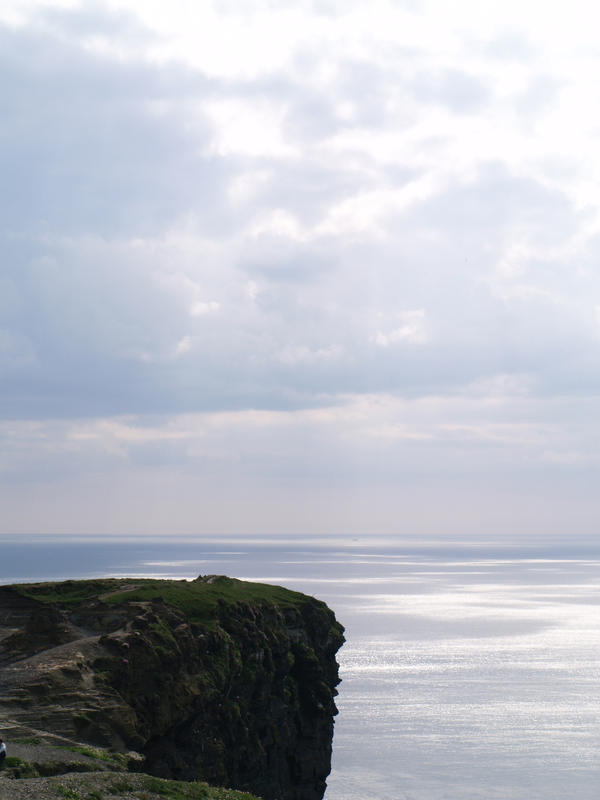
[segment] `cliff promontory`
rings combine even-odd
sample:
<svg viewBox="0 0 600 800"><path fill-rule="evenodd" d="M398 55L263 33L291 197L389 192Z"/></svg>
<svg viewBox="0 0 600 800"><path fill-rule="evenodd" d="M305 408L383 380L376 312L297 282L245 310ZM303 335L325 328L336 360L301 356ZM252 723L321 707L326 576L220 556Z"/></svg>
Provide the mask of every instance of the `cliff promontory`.
<svg viewBox="0 0 600 800"><path fill-rule="evenodd" d="M321 800L330 766L338 668L335 656L343 641L343 629L325 604L310 597L275 586L240 581L222 576L204 576L192 581L136 579L111 579L0 586L0 734L10 741L10 733L33 732L32 741L47 734L61 741L97 746L111 753L137 752L137 770L159 778L189 781L199 780L252 793L268 800Z"/></svg>

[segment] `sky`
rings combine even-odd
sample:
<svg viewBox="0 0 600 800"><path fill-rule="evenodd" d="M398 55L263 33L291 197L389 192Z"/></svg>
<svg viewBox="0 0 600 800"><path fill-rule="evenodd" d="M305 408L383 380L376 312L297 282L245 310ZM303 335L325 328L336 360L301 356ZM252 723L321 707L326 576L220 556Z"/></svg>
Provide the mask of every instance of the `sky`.
<svg viewBox="0 0 600 800"><path fill-rule="evenodd" d="M588 2L485 1L223 0L4 0L0 7L0 175L0 533L282 535L557 537L594 536L598 519L600 352L600 48L593 10Z"/></svg>

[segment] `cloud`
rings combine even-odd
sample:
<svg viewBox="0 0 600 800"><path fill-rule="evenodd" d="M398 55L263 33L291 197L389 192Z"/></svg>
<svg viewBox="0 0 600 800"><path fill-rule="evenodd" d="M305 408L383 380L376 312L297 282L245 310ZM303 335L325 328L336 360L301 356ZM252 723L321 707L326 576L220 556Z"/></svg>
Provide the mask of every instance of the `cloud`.
<svg viewBox="0 0 600 800"><path fill-rule="evenodd" d="M386 348L399 343L422 343L428 340L425 325L425 313L423 309L405 312L399 315L402 325L386 332L378 331L372 338L376 345L380 347Z"/></svg>
<svg viewBox="0 0 600 800"><path fill-rule="evenodd" d="M176 358L188 352L192 349L192 337L188 335L184 335L176 344L174 354Z"/></svg>
<svg viewBox="0 0 600 800"><path fill-rule="evenodd" d="M14 362L3 398L4 414L56 415L182 411L225 405L285 408L291 403L311 405L323 395L374 390L415 394L450 390L506 369L510 358L516 371L543 374L546 382L557 372L557 356L571 362L567 340L587 349L585 331L573 316L596 281L592 272L579 279L581 300L575 300L568 262L537 261L541 240L548 249L543 220L556 217L551 235L555 241L568 240L577 227L566 201L534 184L485 168L475 183L450 186L445 194L412 207L410 214L391 215L397 230L356 245L308 229L305 242L285 234L241 233L232 239L208 238L189 225L151 239L107 241L94 236L44 240L36 245L37 255L21 250L3 278L11 293L10 351ZM533 223L526 228L529 245L517 245L525 228L512 229L522 212ZM322 369L323 353L345 354ZM564 390L563 372L555 389ZM506 241L509 250L496 261ZM289 370L292 363L302 365L302 370ZM468 223L478 213L477 228Z"/></svg>
<svg viewBox="0 0 600 800"><path fill-rule="evenodd" d="M227 166L202 154L211 140L210 124L198 109L210 86L204 78L179 69L161 71L139 62L124 62L86 51L75 38L65 41L48 33L28 29L0 30L3 72L12 76L1 88L2 102L8 116L0 158L6 186L2 208L3 230L30 236L58 230L63 234L75 235L91 230L100 235L147 235L165 227L195 207L204 208L203 224L207 225L219 215L220 195Z"/></svg>
<svg viewBox="0 0 600 800"><path fill-rule="evenodd" d="M313 362L320 362L325 363L336 360L342 357L344 353L343 348L333 343L332 345L315 350L303 345L298 345L294 347L286 347L279 353L278 357L281 362L288 365L309 364Z"/></svg>
<svg viewBox="0 0 600 800"><path fill-rule="evenodd" d="M487 102L491 92L480 79L455 69L445 71L437 74L423 72L418 74L413 81L413 91L418 101L439 104L458 114L470 113L480 110Z"/></svg>
<svg viewBox="0 0 600 800"><path fill-rule="evenodd" d="M528 39L523 33L518 31L513 33L506 31L500 35L493 38L485 45L486 52L491 56L498 59L504 63L514 61L529 61L535 54L535 49Z"/></svg>
<svg viewBox="0 0 600 800"><path fill-rule="evenodd" d="M575 507L579 533L593 530L594 513L586 487L599 468L596 436L590 438L587 415L580 403L562 399L546 404L537 397L510 393L505 385L502 393L426 398L414 401L379 394L348 398L334 406L281 412L236 411L201 414L34 423L20 422L3 423L0 433L4 443L0 463L3 531L57 529L101 533L123 524L129 532L158 533L168 523L171 534L212 534L225 530L247 533L299 533L298 521L313 517L311 530L333 533L386 533L402 531L462 535L486 532L502 535L509 519L513 525L526 518L531 530L560 533L568 507ZM555 488L552 500L538 485ZM24 505L24 486L31 501ZM587 408L593 419L595 403ZM490 520L490 507L498 511Z"/></svg>
<svg viewBox="0 0 600 800"><path fill-rule="evenodd" d="M220 303L216 301L195 301L190 308L190 314L193 316L202 316L218 312L220 308Z"/></svg>
<svg viewBox="0 0 600 800"><path fill-rule="evenodd" d="M573 502L575 475L594 474L597 426L589 410L598 393L599 197L595 163L597 112L590 100L595 63L589 31L578 30L563 9L535 19L516 2L483 13L480 3L447 10L438 4L376 2L368 13L361 3L233 4L138 3L133 0L88 5L34 1L3 8L0 48L4 80L0 95L6 118L0 149L4 185L0 229L3 268L0 278L0 413L6 454L1 467L12 486L37 485L47 509L52 487L94 475L107 492L118 478L138 498L161 478L186 508L194 507L193 484L199 477L209 498L243 497L254 514L276 494L282 518L288 498L300 509L302 491L314 493L323 520L335 518L334 503L359 486L392 516L395 486L413 486L418 497L445 496L451 485L467 497L470 480L484 491L485 478L508 492L522 486L556 488L564 477ZM93 505L100 496L78 484ZM120 488L124 519L133 519ZM588 428L573 422L584 409ZM564 29L559 48L552 32ZM171 473L183 481L181 497Z"/></svg>
<svg viewBox="0 0 600 800"><path fill-rule="evenodd" d="M539 120L545 110L551 110L555 103L558 99L558 95L561 88L561 82L555 78L548 76L540 75L534 77L527 88L517 100L517 107L520 112L525 118Z"/></svg>

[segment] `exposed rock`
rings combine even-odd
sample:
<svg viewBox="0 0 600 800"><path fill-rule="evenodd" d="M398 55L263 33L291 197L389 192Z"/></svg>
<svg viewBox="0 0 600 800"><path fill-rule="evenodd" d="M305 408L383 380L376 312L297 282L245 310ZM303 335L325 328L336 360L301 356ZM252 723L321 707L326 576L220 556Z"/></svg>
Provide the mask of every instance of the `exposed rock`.
<svg viewBox="0 0 600 800"><path fill-rule="evenodd" d="M202 781L248 791L270 800L321 800L330 768L335 688L339 681L335 655L343 640L342 629L330 610L321 601L277 587L238 581L221 576L206 576L195 581L117 580L80 581L0 587L0 712L21 724L118 751L137 750L145 756L144 770L160 777Z"/></svg>

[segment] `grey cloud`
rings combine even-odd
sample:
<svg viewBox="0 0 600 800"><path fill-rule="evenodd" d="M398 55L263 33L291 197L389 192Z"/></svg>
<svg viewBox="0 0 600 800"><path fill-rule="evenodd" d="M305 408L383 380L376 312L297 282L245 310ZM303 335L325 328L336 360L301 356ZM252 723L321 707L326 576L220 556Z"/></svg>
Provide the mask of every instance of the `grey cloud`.
<svg viewBox="0 0 600 800"><path fill-rule="evenodd" d="M68 9L48 7L38 9L30 25L39 31L47 31L66 38L89 36L99 37L104 36L114 42L121 39L126 40L129 44L146 43L158 38L155 33L142 26L139 20L131 14L122 10L113 9L109 11L105 5L95 0L87 0L85 6Z"/></svg>
<svg viewBox="0 0 600 800"><path fill-rule="evenodd" d="M314 139L321 139L334 133L345 125L338 119L332 106L330 97L326 92L308 91L301 91L297 90L289 95L285 129L289 138L293 141L298 139L302 141Z"/></svg>
<svg viewBox="0 0 600 800"><path fill-rule="evenodd" d="M196 110L190 119L186 111L212 89L205 80L177 68L162 70L132 64L119 64L43 34L0 29L1 70L11 79L3 82L0 92L6 116L0 165L4 176L3 230L43 233L55 227L70 233L88 230L107 235L154 233L191 208L203 209L202 224L222 226L228 219L223 196L229 166L226 161L200 155L212 136L210 126Z"/></svg>
<svg viewBox="0 0 600 800"><path fill-rule="evenodd" d="M395 95L403 82L401 73L396 65L390 72L386 72L383 68L367 62L359 61L349 61L341 64L338 82L338 90L340 97L352 104L354 108L351 118L353 124L378 127L389 121L390 112L386 106L390 95ZM407 53L395 53L395 61L402 61L410 57Z"/></svg>
<svg viewBox="0 0 600 800"><path fill-rule="evenodd" d="M561 485L570 495L585 497L592 487L598 469L596 436L590 439L588 424L577 424L577 403L553 409L541 436L535 434L542 415L548 415L548 404L536 397L520 408L518 421L509 427L509 437L502 437L505 414L516 413L514 398L504 398L501 420L498 404L473 402L464 397L428 410L428 402L403 405L390 419L390 429L376 430L382 422L375 403L367 420L356 416L357 428L340 407L340 424L287 420L292 424L224 425L207 429L199 440L191 436L182 443L159 439L142 443L132 439L120 439L118 453L110 450L101 436L97 439L68 437L68 427L52 423L41 428L38 435L4 449L0 461L6 483L28 479L55 487L85 475L99 494L106 479L131 487L140 478L147 487L169 474L171 478L163 486L185 486L187 481L197 494L224 486L223 499L245 487L256 491L263 500L274 490L285 489L300 493L309 491L394 489L394 494L427 488L436 492L443 487L448 494L475 492L489 497L490 489L514 497L539 491L540 479L546 486ZM571 448L584 459L582 463L547 459L546 454L555 446L558 454ZM419 440L394 435L394 426L426 434ZM143 422L130 421L132 432L144 433ZM25 444L22 457L18 456L19 446ZM167 430L167 418L160 429ZM580 482L585 470L585 486Z"/></svg>
<svg viewBox="0 0 600 800"><path fill-rule="evenodd" d="M267 206L284 208L289 210L299 218L304 224L311 225L321 220L328 209L336 200L345 195L353 193L364 187L367 181L363 173L340 165L317 162L305 162L301 165L293 164L279 165L273 172L273 178L260 194L256 201L262 202Z"/></svg>
<svg viewBox="0 0 600 800"><path fill-rule="evenodd" d="M436 73L423 71L417 74L412 83L412 88L416 101L439 104L458 114L468 114L479 110L489 101L491 93L489 88L479 78L460 71L451 69Z"/></svg>
<svg viewBox="0 0 600 800"><path fill-rule="evenodd" d="M43 235L55 229L70 235L89 230L101 235L155 235L185 214L195 213L197 227L213 233L231 232L260 207L232 209L226 196L231 180L247 169L265 169L276 176L263 195L266 202L283 204L285 195L293 211L311 223L331 200L365 182L365 173L349 170L347 166L317 162L294 165L277 160L232 158L206 154L214 129L202 111L205 101L220 97L235 99L264 98L282 107L289 106L287 132L291 139L324 138L347 124L336 118L328 95L307 89L280 75L252 81L217 81L175 65L156 67L132 61L123 63L87 51L77 44L72 28L92 31L95 25L115 37L123 24L128 35L130 20L95 12L48 11L45 26L17 31L0 28L1 69L12 78L0 87L0 99L8 115L0 161L6 189L1 210L4 230ZM348 94L371 82L369 105L380 92L383 76L369 74L366 65L348 65L343 72Z"/></svg>
<svg viewBox="0 0 600 800"><path fill-rule="evenodd" d="M527 119L536 119L544 112L550 109L556 100L562 86L561 82L550 76L544 75L540 75L531 81L526 89L517 100L517 110Z"/></svg>
<svg viewBox="0 0 600 800"><path fill-rule="evenodd" d="M382 242L359 245L328 236L310 245L272 236L255 237L238 252L233 244L226 250L220 269L219 313L190 317L191 298L183 291L166 289L164 281L182 253L169 247L147 260L148 252L114 246L95 240L48 246L14 264L5 274L15 301L7 318L10 334L35 356L7 370L1 410L8 416L60 416L193 411L222 408L293 408L331 403L341 393L395 392L408 396L453 392L478 378L515 370L538 375L551 383L543 391L558 391L579 379L570 352L575 345L583 347L582 366L594 355L575 313L540 294L509 297L497 293L494 283L498 254L524 219L539 243L562 242L575 231L575 215L564 197L495 167L484 169L475 182L449 187L445 194L424 202L393 221L393 233ZM377 345L376 336L402 327L403 313L423 308L428 335L424 342L398 341L385 348ZM540 289L559 290L565 281L565 265L557 261L552 279L531 260L523 265L524 279ZM216 271L209 260L192 272L201 287ZM254 300L243 288L250 277L258 283ZM175 355L176 344L189 336L190 351ZM590 283L583 281L580 292L590 292Z"/></svg>
<svg viewBox="0 0 600 800"><path fill-rule="evenodd" d="M3 373L2 414L15 417L86 416L131 413L171 413L222 408L297 408L332 403L340 393L394 392L410 396L451 393L478 378L515 370L538 375L549 393L577 383L595 362L595 349L572 308L558 306L541 293L502 292L495 286L497 262L509 244L525 230L528 244L547 247L563 244L578 230L579 218L564 195L510 172L501 164L483 166L470 182L455 182L443 192L380 221L385 235L356 241L343 233L315 236L308 242L286 236L246 234L245 226L271 209L287 209L308 226L319 222L338 199L380 188L398 188L417 173L408 166L347 165L346 156L333 156L327 165L311 155L296 160L206 157L200 154L213 132L203 116L192 134L187 131L188 112L209 97L252 97L252 91L296 108L298 126L314 113L316 125L301 136L326 138L336 126L323 96L295 86L290 79L216 83L185 69L112 62L40 33L2 31L2 64L15 78L2 86L9 121L1 154L9 188L3 211L3 296L0 300L0 363ZM340 98L356 101L366 122L380 122L385 94L396 90L395 81L364 64L346 62L340 66ZM472 111L486 102L487 89L462 72L422 73L415 89L415 100L448 103L455 111ZM566 263L530 259L523 267L533 288L561 293L571 281ZM402 327L402 314L422 309L428 333L423 341L397 340L383 348L376 339ZM183 219L194 234L209 237L209 246L197 254L160 240L165 231ZM249 203L230 203L231 179L264 172ZM218 314L190 315L192 302L215 302ZM173 289L180 275L187 276L193 289ZM594 279L581 282L581 294L593 295ZM135 239L146 235L150 241L136 249ZM257 282L253 298L247 290L248 279ZM68 25L68 15L52 23Z"/></svg>
<svg viewBox="0 0 600 800"><path fill-rule="evenodd" d="M457 150L451 129L418 139L433 104L456 114L485 114L494 100L491 86L465 69L435 71L427 46L403 51L384 44L372 63L305 48L286 73L219 81L174 64L152 65L134 56L149 34L130 19L93 3L76 10L42 12L29 28L0 30L1 105L5 114L0 150L4 192L0 212L0 417L3 529L173 529L198 532L197 518L213 530L308 527L330 521L340 530L419 524L435 529L480 528L493 511L497 531L514 522L515 497L527 523L557 525L553 508L562 508L560 524L578 514L588 530L598 521L592 494L599 466L594 416L600 384L599 241L584 239L594 213L578 211L566 193L498 164L470 163L467 175L453 177L447 154ZM215 130L205 104L217 99L286 113L283 134L295 155L221 156L211 146ZM477 56L522 63L521 131L555 102L560 86L525 65L533 50L516 36L478 45ZM226 415L199 431L178 414L246 409L311 410L320 413L282 415ZM576 155L570 163L549 157L524 166L558 185L585 169ZM124 61L84 50L85 38L93 34L133 46ZM370 132L393 144L386 153L371 153L363 144ZM394 155L396 133L407 134L409 155ZM515 123L510 104L499 98L494 110ZM412 180L425 199L397 191ZM317 76L324 63L332 80L325 86ZM391 394L404 400L381 411ZM343 405L363 394L349 412Z"/></svg>
<svg viewBox="0 0 600 800"><path fill-rule="evenodd" d="M256 216L262 211L275 208L286 210L299 220L301 224L310 227L322 221L331 207L344 198L367 190L376 190L382 185L400 187L415 179L423 171L407 165L386 165L385 170L366 159L361 159L358 155L349 163L342 159L331 159L307 156L299 161L293 158L288 161L259 158L239 165L241 175L246 170L251 179L254 172L260 174L249 201L248 214Z"/></svg>
<svg viewBox="0 0 600 800"><path fill-rule="evenodd" d="M358 61L343 61L337 65L337 74L333 88L308 88L297 82L290 81L280 87L282 98L288 108L286 116L286 131L292 140L308 141L325 138L345 129L358 126L375 127L384 124L390 115L387 106L388 96L397 92L396 69L388 74L382 69L371 64ZM314 62L314 53L305 56L309 62Z"/></svg>
<svg viewBox="0 0 600 800"><path fill-rule="evenodd" d="M194 466L191 462L189 451L189 443L184 441L160 441L133 444L127 448L127 459L129 464L144 469L161 467L180 467L184 466L193 471ZM204 466L208 459L204 459Z"/></svg>
<svg viewBox="0 0 600 800"><path fill-rule="evenodd" d="M30 260L14 261L5 268L5 278L18 298L18 313L13 313L10 329L27 342L33 355L32 362L6 372L2 405L4 413L10 416L56 416L103 413L114 413L133 402L143 402L150 389L146 367L140 358L145 350L155 352L158 342L167 337L175 339L178 332L173 320L176 303L149 282L146 276L147 264L123 263L117 250L92 245L46 247L45 252ZM158 395L169 394L169 390L158 391L155 386L153 403L160 402Z"/></svg>
<svg viewBox="0 0 600 800"><path fill-rule="evenodd" d="M518 226L536 240L549 245L558 243L574 232L576 224L575 213L566 195L556 190L551 190L532 179L511 174L502 163L482 165L476 179L462 185L454 185L449 190L414 208L410 213L415 220L422 220L424 224L450 235L458 235L457 241L490 243L490 236L495 244L504 237L510 226Z"/></svg>
<svg viewBox="0 0 600 800"><path fill-rule="evenodd" d="M520 32L503 32L488 43L485 48L486 54L503 61L529 61L535 53L535 48L527 38Z"/></svg>
<svg viewBox="0 0 600 800"><path fill-rule="evenodd" d="M257 238L244 254L243 260L239 267L252 278L263 278L273 283L314 284L325 273L331 271L338 260L337 254L330 247L292 242L286 238L272 235L264 235ZM267 298L263 296L259 302L265 303Z"/></svg>

